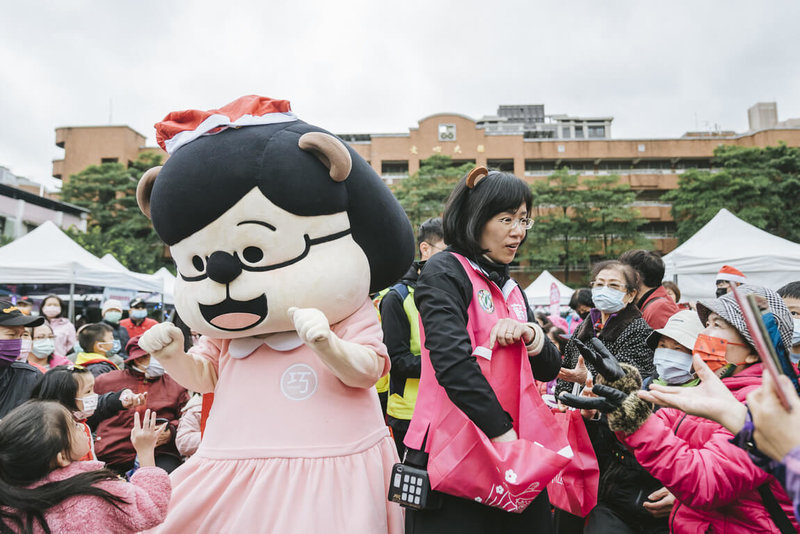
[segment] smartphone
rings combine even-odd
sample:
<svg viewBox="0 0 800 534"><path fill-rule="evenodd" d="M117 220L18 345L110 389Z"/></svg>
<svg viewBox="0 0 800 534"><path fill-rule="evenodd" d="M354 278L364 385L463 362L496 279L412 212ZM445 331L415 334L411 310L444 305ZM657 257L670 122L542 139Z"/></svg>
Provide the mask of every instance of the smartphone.
<svg viewBox="0 0 800 534"><path fill-rule="evenodd" d="M739 294L734 285L731 285L732 292L742 312L745 323L753 339L754 345L773 382L773 388L782 405L787 411L791 411L791 407L783 389L779 386L778 376L785 373L772 343L765 341L770 338L763 320L757 299L757 295L749 294L744 298Z"/></svg>

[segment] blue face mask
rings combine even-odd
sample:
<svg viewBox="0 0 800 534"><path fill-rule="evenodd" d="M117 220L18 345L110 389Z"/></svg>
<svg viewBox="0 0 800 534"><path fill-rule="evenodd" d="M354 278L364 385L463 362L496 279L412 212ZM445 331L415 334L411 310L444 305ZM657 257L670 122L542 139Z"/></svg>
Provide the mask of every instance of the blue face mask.
<svg viewBox="0 0 800 534"><path fill-rule="evenodd" d="M121 344L120 340L116 339L113 342L112 349L109 351L110 355L118 354L121 349Z"/></svg>
<svg viewBox="0 0 800 534"><path fill-rule="evenodd" d="M140 320L138 319L143 319L147 317L147 310L145 309L132 309L130 312L130 316L135 319Z"/></svg>
<svg viewBox="0 0 800 534"><path fill-rule="evenodd" d="M592 299L596 308L601 311L608 313L614 313L623 309L626 305L623 300L625 293L621 291L615 290L608 287L592 288Z"/></svg>
<svg viewBox="0 0 800 534"><path fill-rule="evenodd" d="M654 353L654 363L659 377L670 385L678 385L686 383L693 379L692 368L692 355L681 351L667 348L657 348Z"/></svg>

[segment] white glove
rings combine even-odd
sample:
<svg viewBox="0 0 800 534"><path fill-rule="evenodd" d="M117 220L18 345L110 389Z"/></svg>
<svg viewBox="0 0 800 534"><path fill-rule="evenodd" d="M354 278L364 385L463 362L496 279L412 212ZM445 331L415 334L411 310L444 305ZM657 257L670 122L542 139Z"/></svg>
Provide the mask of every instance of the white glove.
<svg viewBox="0 0 800 534"><path fill-rule="evenodd" d="M332 332L327 317L320 310L312 308L302 308L291 307L287 312L301 340L312 349L328 368L347 386L361 388L368 388L373 386L380 377L383 369L383 360L371 348L340 339L336 334Z"/></svg>
<svg viewBox="0 0 800 534"><path fill-rule="evenodd" d="M322 311L314 308L300 308L292 307L288 309L289 317L302 341L312 348L330 340L331 332L329 321Z"/></svg>
<svg viewBox="0 0 800 534"><path fill-rule="evenodd" d="M178 354L184 354L184 337L182 331L171 323L160 323L155 325L145 332L139 339L139 346L149 354L159 359L166 358Z"/></svg>

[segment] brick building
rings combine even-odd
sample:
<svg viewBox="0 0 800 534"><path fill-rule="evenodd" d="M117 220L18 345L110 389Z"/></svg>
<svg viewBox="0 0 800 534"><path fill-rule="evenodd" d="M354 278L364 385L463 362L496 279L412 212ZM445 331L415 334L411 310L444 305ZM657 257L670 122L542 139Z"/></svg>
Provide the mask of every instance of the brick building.
<svg viewBox="0 0 800 534"><path fill-rule="evenodd" d="M586 176L617 174L637 192L636 206L647 221L644 232L654 243L654 249L667 252L676 247L675 224L670 212L670 205L660 200L664 192L677 187L679 174L690 168L710 168L714 149L721 144L762 147L784 142L790 146L800 147L800 120L794 118L779 123L775 103L759 103L747 110L751 128L746 132L689 132L679 138L661 139L611 139L612 117L573 117L566 115L546 115L543 105L502 105L496 114L475 119L456 113L439 113L420 119L417 126L403 133L385 134L376 133L340 134L390 185L418 171L421 161L435 154L451 156L456 164L469 162L511 172L532 182L566 165L572 171ZM127 126L90 126L56 128L56 145L64 149L64 158L53 162L53 175L64 180L88 166L106 161L131 162L143 152L156 151L167 157L159 148L145 146L146 137Z"/></svg>

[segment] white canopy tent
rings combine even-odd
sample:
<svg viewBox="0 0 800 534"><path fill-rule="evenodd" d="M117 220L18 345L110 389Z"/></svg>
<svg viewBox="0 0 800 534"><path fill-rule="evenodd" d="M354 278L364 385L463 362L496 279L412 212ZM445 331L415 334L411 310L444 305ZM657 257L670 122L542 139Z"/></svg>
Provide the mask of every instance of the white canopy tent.
<svg viewBox="0 0 800 534"><path fill-rule="evenodd" d="M568 306L574 290L570 288L561 282L548 271L545 270L524 290L528 299L529 305L534 306L549 306L550 302L550 298L551 284L555 282L560 292L560 305L564 306Z"/></svg>
<svg viewBox="0 0 800 534"><path fill-rule="evenodd" d="M52 222L47 221L29 233L0 248L0 283L9 284L70 284L70 294L74 294L74 285L84 285L163 293L163 280L150 275L136 276L128 271L111 267L76 243ZM70 304L70 317L74 313Z"/></svg>
<svg viewBox="0 0 800 534"><path fill-rule="evenodd" d="M688 240L663 258L666 266L665 280L674 281L680 288L682 301L714 297L716 276L723 265L729 265L743 272L749 283L777 289L789 282L800 280L800 244L775 236L740 219L725 209L721 209L710 221Z"/></svg>

